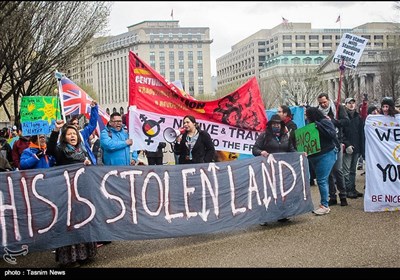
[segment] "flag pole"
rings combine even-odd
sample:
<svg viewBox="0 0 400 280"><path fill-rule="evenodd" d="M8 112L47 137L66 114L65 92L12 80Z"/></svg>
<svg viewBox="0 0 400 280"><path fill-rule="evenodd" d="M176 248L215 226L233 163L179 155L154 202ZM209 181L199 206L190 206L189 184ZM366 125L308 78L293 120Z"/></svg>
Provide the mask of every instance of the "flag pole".
<svg viewBox="0 0 400 280"><path fill-rule="evenodd" d="M59 95L59 99L61 110L61 114L64 122L66 122L66 118L64 110L63 101L62 92L61 79L65 75L57 71L55 73L56 80L57 78L58 91Z"/></svg>
<svg viewBox="0 0 400 280"><path fill-rule="evenodd" d="M339 66L340 74L339 79L338 92L336 108L336 117L338 120L339 116L339 109L341 101L341 95L342 81L345 69L344 62L344 57L342 57L342 59L340 67Z"/></svg>

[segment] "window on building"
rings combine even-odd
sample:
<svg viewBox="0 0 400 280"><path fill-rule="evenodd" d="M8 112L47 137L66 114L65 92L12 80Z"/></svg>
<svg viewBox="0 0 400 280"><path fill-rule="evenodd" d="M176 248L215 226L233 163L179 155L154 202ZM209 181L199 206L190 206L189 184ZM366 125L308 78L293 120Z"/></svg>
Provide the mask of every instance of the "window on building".
<svg viewBox="0 0 400 280"><path fill-rule="evenodd" d="M300 58L296 57L292 59L292 64L298 65L299 63L300 65Z"/></svg>

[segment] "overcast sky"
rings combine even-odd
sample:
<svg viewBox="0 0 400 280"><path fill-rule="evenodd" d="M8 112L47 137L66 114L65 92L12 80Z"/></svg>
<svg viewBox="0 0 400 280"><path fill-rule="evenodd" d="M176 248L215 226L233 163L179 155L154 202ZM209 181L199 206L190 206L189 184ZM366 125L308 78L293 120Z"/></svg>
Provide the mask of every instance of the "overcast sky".
<svg viewBox="0 0 400 280"><path fill-rule="evenodd" d="M144 2L140 1L122 2L115 1L113 5L109 23L109 35L116 35L127 32L127 27L146 20L171 20L171 13L173 9L173 20L179 20L180 27L210 27L210 36L213 41L211 45L211 74L216 76L216 59L231 51L231 46L262 29L270 29L282 23L282 16L290 22L310 22L312 28L352 28L368 22L384 22L389 21L400 22L399 12L393 8L394 1L379 2L359 1L346 2L336 1L283 2L277 1L271 2L249 1L243 2L209 1L166 2L150 1ZM341 19L340 23L335 23L340 14Z"/></svg>

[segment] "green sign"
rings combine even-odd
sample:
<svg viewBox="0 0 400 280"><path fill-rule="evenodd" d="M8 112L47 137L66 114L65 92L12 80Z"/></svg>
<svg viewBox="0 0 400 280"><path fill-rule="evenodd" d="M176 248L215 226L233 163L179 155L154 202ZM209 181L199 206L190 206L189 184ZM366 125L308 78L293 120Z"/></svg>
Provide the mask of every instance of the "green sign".
<svg viewBox="0 0 400 280"><path fill-rule="evenodd" d="M28 135L49 134L53 130L54 126L55 120L61 118L60 114L58 97L44 96L26 96L21 98L21 110L20 112L21 116L22 132L23 136Z"/></svg>
<svg viewBox="0 0 400 280"><path fill-rule="evenodd" d="M320 144L319 133L315 125L315 123L311 123L301 128L295 130L296 143L298 152L306 152L308 156L317 153L321 150Z"/></svg>

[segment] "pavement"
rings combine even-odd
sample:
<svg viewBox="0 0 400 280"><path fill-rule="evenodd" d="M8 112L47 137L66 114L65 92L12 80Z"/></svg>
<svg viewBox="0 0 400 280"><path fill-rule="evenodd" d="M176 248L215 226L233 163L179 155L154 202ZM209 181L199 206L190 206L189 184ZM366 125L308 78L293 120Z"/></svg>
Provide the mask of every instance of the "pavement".
<svg viewBox="0 0 400 280"><path fill-rule="evenodd" d="M286 223L272 223L267 226L256 225L245 229L226 233L207 234L187 237L151 240L127 241L114 241L110 244L100 247L94 261L81 267L81 268L400 268L400 243L399 239L400 225L399 212L386 212L366 213L363 209L363 198L357 199L348 199L348 206L343 207L339 205L331 206L331 211L328 215L319 216L309 213L293 217ZM11 265L2 260L0 262L0 269L34 268L58 268L54 253L47 251L17 257L17 264ZM357 191L364 192L364 177L360 173L364 171L357 171ZM319 194L317 186L311 186L312 202L317 206L319 201Z"/></svg>

